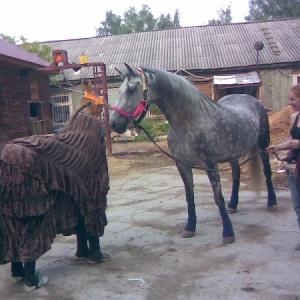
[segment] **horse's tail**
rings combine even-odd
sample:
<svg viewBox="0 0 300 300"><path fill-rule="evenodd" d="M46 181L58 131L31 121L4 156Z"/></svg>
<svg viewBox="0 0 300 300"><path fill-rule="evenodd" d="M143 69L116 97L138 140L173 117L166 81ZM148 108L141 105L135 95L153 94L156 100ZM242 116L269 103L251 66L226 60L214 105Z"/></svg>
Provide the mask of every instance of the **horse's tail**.
<svg viewBox="0 0 300 300"><path fill-rule="evenodd" d="M263 178L263 166L260 157L260 155L255 155L260 151L258 146L254 146L250 151L248 154L248 158L253 157L253 158L249 160L247 164L248 168L248 172L250 179L250 189L257 194L261 194L260 193L262 189Z"/></svg>

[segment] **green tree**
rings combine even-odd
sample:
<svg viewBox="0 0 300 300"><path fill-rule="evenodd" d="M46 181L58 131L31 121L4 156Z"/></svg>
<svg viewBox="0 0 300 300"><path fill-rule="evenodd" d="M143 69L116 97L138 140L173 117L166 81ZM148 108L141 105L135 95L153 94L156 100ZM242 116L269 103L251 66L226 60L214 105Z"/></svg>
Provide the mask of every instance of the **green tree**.
<svg viewBox="0 0 300 300"><path fill-rule="evenodd" d="M161 14L157 20L156 24L155 29L163 30L167 29L174 28L173 24L174 24L171 18L171 16L172 15L168 14L167 15Z"/></svg>
<svg viewBox="0 0 300 300"><path fill-rule="evenodd" d="M50 46L42 44L39 44L39 42L35 41L31 43L27 42L27 39L21 37L21 40L22 42L20 46L25 50L31 53L35 54L41 58L42 58L47 61L51 62L52 60L52 50Z"/></svg>
<svg viewBox="0 0 300 300"><path fill-rule="evenodd" d="M115 14L111 11L106 11L106 20L101 22L100 21L100 26L97 30L97 35L100 36L116 35L121 34L139 32L149 31L157 29L168 29L180 27L179 13L178 8L175 12L174 18L172 19L170 14L166 15L162 14L156 19L153 15L148 5L142 5L142 9L139 11L133 6L124 12L123 17Z"/></svg>
<svg viewBox="0 0 300 300"><path fill-rule="evenodd" d="M0 33L0 38L4 39L13 44L18 45L25 50L38 56L41 58L50 62L52 61L52 54L51 47L47 45L40 44L36 41L31 43L27 42L27 39L22 36L18 39L15 37L13 37Z"/></svg>
<svg viewBox="0 0 300 300"><path fill-rule="evenodd" d="M218 19L214 19L208 20L208 25L216 25L227 24L232 22L232 18L231 13L232 13L230 4L226 9L227 10L222 9L222 8L217 11L218 17Z"/></svg>
<svg viewBox="0 0 300 300"><path fill-rule="evenodd" d="M156 20L155 29L161 30L177 28L180 28L180 16L178 8L177 10L176 8L175 13L173 19L173 21L171 15L168 13L167 15L161 14Z"/></svg>
<svg viewBox="0 0 300 300"><path fill-rule="evenodd" d="M126 32L121 32L122 28L121 29L122 18L119 16L112 13L114 12L110 11L107 11L106 14L106 20L101 22L101 26L97 29L97 35L100 36L116 35L121 34Z"/></svg>
<svg viewBox="0 0 300 300"><path fill-rule="evenodd" d="M249 0L249 14L245 18L246 21L252 21L269 20L289 18L300 17L300 0Z"/></svg>
<svg viewBox="0 0 300 300"><path fill-rule="evenodd" d="M180 25L180 14L178 9L176 9L175 12L174 16L173 21L174 28L178 28L182 27Z"/></svg>
<svg viewBox="0 0 300 300"><path fill-rule="evenodd" d="M150 31L154 29L155 23L156 21L148 6L146 5L142 5L142 9L138 12L134 6L129 8L129 10L125 11L124 16L124 24L127 29L132 32L137 32Z"/></svg>
<svg viewBox="0 0 300 300"><path fill-rule="evenodd" d="M13 37L0 33L0 38L5 40L12 44L16 44L17 42L16 38L14 37Z"/></svg>

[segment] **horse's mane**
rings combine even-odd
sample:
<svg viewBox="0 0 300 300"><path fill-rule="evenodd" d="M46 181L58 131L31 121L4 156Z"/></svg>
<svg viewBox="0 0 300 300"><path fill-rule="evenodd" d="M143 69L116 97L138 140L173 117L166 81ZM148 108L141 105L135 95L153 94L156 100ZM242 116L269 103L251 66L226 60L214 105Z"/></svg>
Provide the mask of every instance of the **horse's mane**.
<svg viewBox="0 0 300 300"><path fill-rule="evenodd" d="M207 107L213 107L217 104L185 78L176 74L162 70L156 69L142 69L150 75L150 78L153 78L153 74L155 77L155 81L153 81L154 87L159 91L160 95L164 98L170 98L179 105L186 106L186 100L189 99L189 104L193 107L200 105L201 106L205 105Z"/></svg>

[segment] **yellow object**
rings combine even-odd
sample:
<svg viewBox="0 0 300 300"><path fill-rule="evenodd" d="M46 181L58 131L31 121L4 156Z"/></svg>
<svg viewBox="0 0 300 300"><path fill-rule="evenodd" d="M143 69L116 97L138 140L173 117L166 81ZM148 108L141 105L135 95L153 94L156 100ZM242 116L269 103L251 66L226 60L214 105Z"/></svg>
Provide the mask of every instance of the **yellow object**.
<svg viewBox="0 0 300 300"><path fill-rule="evenodd" d="M147 89L147 83L145 73L143 73L145 72L141 73L142 81L143 91L146 91Z"/></svg>
<svg viewBox="0 0 300 300"><path fill-rule="evenodd" d="M80 60L80 64L87 64L88 62L88 56L83 52L79 58Z"/></svg>

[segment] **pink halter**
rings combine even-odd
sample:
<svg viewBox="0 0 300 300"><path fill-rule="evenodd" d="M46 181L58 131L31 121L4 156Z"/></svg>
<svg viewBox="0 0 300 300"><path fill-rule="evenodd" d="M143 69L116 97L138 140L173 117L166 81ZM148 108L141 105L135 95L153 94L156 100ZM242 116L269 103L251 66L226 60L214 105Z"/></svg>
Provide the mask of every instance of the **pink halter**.
<svg viewBox="0 0 300 300"><path fill-rule="evenodd" d="M148 102L147 99L147 79L142 69L138 68L137 70L141 73L142 83L143 84L144 100L141 100L141 102L139 106L137 108L135 112L131 115L122 110L116 106L112 106L113 111L114 110L123 116L128 119L132 118L136 118L142 114L144 111L146 114L147 110L146 107Z"/></svg>
<svg viewBox="0 0 300 300"><path fill-rule="evenodd" d="M147 102L147 100L142 100L140 104L134 113L131 115L125 112L116 106L112 106L113 111L114 110L123 116L129 119L132 118L137 118L142 112L146 112L146 109L145 109Z"/></svg>

